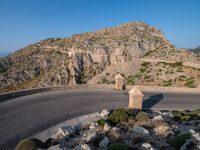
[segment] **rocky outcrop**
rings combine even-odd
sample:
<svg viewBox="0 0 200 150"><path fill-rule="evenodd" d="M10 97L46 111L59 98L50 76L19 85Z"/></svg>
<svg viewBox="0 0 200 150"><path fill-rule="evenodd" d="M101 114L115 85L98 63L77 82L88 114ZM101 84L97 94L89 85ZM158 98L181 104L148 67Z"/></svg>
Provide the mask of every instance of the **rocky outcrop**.
<svg viewBox="0 0 200 150"><path fill-rule="evenodd" d="M120 72L127 76L135 74L140 69L140 57L143 57L146 53L155 51L156 50L176 49L170 42L166 40L163 33L157 29L142 22L133 22L114 27L102 29L95 32L91 32L73 35L73 36L65 38L53 38L44 40L26 47L0 60L0 91L3 92L28 88L70 84L71 84L106 82L105 78L110 80L108 82L114 82L114 78L117 73Z"/></svg>
<svg viewBox="0 0 200 150"><path fill-rule="evenodd" d="M139 112L131 110L121 109L117 109L110 111L104 110L98 115L102 117L95 122L91 123L82 123L78 129L73 126L68 126L66 123L66 126L60 128L53 134L51 138L47 137L45 139L51 139L52 146L48 150L55 150L68 149L77 150L81 149L86 150L108 150L112 147L116 147L123 150L123 147L129 147L129 149L147 150L162 149L168 149L175 150L175 149L188 150L189 149L196 150L200 148L200 137L199 133L200 129L199 124L200 110L188 111L153 111ZM148 120L144 119L144 115L142 116L137 114L146 114L145 118L148 117ZM113 124L112 121L116 121L118 122ZM143 124L141 124L141 120L143 120Z"/></svg>

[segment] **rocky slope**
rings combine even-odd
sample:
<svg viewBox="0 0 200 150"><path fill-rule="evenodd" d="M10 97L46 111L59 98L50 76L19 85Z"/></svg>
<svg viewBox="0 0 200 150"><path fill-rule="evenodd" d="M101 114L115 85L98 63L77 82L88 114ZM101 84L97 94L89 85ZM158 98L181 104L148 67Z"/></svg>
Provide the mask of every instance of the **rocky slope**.
<svg viewBox="0 0 200 150"><path fill-rule="evenodd" d="M95 122L89 124L85 122L81 124L76 124L73 126L66 124L60 127L56 132L52 134L50 138L46 136L47 141L44 143L37 139L28 139L21 141L18 145L16 150L22 150L22 147L29 149L34 149L35 147L40 148L46 146L50 150L116 150L180 150L200 150L200 134L199 136L200 128L200 110L186 111L164 111L166 110L159 111L137 111L121 108L110 111L104 109L100 114L101 118ZM37 140L41 142L33 142Z"/></svg>
<svg viewBox="0 0 200 150"><path fill-rule="evenodd" d="M198 53L200 53L200 46L196 47L194 50L193 48L193 52Z"/></svg>
<svg viewBox="0 0 200 150"><path fill-rule="evenodd" d="M157 29L142 22L133 22L110 28L106 28L95 32L91 32L74 35L66 38L53 38L41 41L32 45L30 45L5 58L0 59L0 91L3 92L28 88L49 86L56 85L62 85L79 83L100 83L105 82L104 78L106 77L106 83L113 83L115 75L119 72L123 73L126 77L134 75L139 71L141 63L140 58L145 57L154 59L158 57L163 60L177 59L184 61L188 61L199 62L199 58L194 53L177 49L165 38L163 33Z"/></svg>

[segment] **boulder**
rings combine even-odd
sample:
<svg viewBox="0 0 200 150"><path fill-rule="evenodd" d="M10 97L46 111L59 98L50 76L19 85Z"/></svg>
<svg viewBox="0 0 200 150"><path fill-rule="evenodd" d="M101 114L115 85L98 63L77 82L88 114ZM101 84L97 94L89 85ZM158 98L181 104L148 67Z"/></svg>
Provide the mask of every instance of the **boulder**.
<svg viewBox="0 0 200 150"><path fill-rule="evenodd" d="M151 144L147 143L142 143L141 146L143 149L148 150L154 150L154 149Z"/></svg>
<svg viewBox="0 0 200 150"><path fill-rule="evenodd" d="M155 133L158 135L166 135L167 133L167 131L171 128L166 124L164 124L159 126L155 128L154 129Z"/></svg>
<svg viewBox="0 0 200 150"><path fill-rule="evenodd" d="M153 117L152 121L164 121L163 117L160 115Z"/></svg>
<svg viewBox="0 0 200 150"><path fill-rule="evenodd" d="M136 134L149 135L149 131L146 129L142 127L135 127L133 130L133 132L138 133Z"/></svg>
<svg viewBox="0 0 200 150"><path fill-rule="evenodd" d="M52 146L46 150L61 150L63 149L59 146L61 145L56 145Z"/></svg>
<svg viewBox="0 0 200 150"><path fill-rule="evenodd" d="M90 130L95 130L99 128L98 124L96 123L92 123L89 127Z"/></svg>
<svg viewBox="0 0 200 150"><path fill-rule="evenodd" d="M73 149L76 150L91 150L90 146L86 144L80 144L82 145L78 145Z"/></svg>
<svg viewBox="0 0 200 150"><path fill-rule="evenodd" d="M103 137L105 138L101 141L100 140L99 147L104 148L102 147L107 147L108 143L109 143L109 139L107 137Z"/></svg>
<svg viewBox="0 0 200 150"><path fill-rule="evenodd" d="M109 115L109 111L107 109L103 109L100 114L102 117L107 117Z"/></svg>
<svg viewBox="0 0 200 150"><path fill-rule="evenodd" d="M97 133L96 132L92 132L87 135L87 140L85 141L89 142L97 137Z"/></svg>
<svg viewBox="0 0 200 150"><path fill-rule="evenodd" d="M110 127L106 122L103 128L104 131L106 132L110 130L111 129L111 125Z"/></svg>
<svg viewBox="0 0 200 150"><path fill-rule="evenodd" d="M68 136L74 133L75 131L75 129L71 126L67 126L63 127L60 127L59 129L59 133L63 136Z"/></svg>

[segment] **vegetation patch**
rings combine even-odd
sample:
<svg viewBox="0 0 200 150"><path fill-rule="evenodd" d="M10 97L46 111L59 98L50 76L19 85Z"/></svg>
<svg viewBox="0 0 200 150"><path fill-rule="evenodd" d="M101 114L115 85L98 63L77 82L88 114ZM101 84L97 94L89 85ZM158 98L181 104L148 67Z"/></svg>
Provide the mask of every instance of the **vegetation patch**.
<svg viewBox="0 0 200 150"><path fill-rule="evenodd" d="M112 124L117 124L127 121L129 118L128 110L123 108L118 108L120 109L117 109L112 112L111 113L108 117L108 121Z"/></svg>
<svg viewBox="0 0 200 150"><path fill-rule="evenodd" d="M180 134L174 137L168 141L169 144L177 149L181 149L180 148L187 140L192 138L192 134L190 133L182 133L184 134Z"/></svg>
<svg viewBox="0 0 200 150"><path fill-rule="evenodd" d="M97 124L102 128L103 128L107 121L108 120L102 119L101 119L97 121Z"/></svg>
<svg viewBox="0 0 200 150"><path fill-rule="evenodd" d="M142 67L146 67L150 65L150 62L143 62L141 65Z"/></svg>
<svg viewBox="0 0 200 150"><path fill-rule="evenodd" d="M0 74L2 74L6 72L8 70L4 68L0 68Z"/></svg>
<svg viewBox="0 0 200 150"><path fill-rule="evenodd" d="M127 80L127 84L132 85L135 83L135 80L134 76L128 76Z"/></svg>
<svg viewBox="0 0 200 150"><path fill-rule="evenodd" d="M186 81L184 85L185 86L189 87L190 88L195 88L196 87L195 82L193 79L189 79L191 80Z"/></svg>
<svg viewBox="0 0 200 150"><path fill-rule="evenodd" d="M114 144L110 145L107 149L108 150L134 150L134 148L126 144Z"/></svg>
<svg viewBox="0 0 200 150"><path fill-rule="evenodd" d="M167 86L171 86L172 84L172 80L171 79L167 81L165 81L163 82L163 86L166 87Z"/></svg>
<svg viewBox="0 0 200 150"><path fill-rule="evenodd" d="M16 150L36 150L40 148L47 148L47 146L41 141L37 139L33 139L35 138L31 139L27 139L23 140L16 146Z"/></svg>
<svg viewBox="0 0 200 150"><path fill-rule="evenodd" d="M148 122L150 120L147 114L143 112L139 112L136 116L136 120L139 122Z"/></svg>
<svg viewBox="0 0 200 150"><path fill-rule="evenodd" d="M178 121L187 121L193 119L191 120L198 119L199 116L200 118L200 110L196 110L194 111L173 111L172 114L173 115L175 120Z"/></svg>

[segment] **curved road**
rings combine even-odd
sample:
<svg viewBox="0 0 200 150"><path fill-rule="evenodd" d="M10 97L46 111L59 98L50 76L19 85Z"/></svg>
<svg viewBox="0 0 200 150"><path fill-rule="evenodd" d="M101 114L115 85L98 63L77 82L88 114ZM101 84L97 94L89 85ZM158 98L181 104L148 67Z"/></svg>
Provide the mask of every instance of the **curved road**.
<svg viewBox="0 0 200 150"><path fill-rule="evenodd" d="M68 119L78 116L98 111L100 111L105 108L110 109L121 107L126 107L128 104L128 95L126 91L117 91L105 89L78 89L74 90L60 91L56 91L44 92L26 96L13 99L2 102L0 100L0 150L13 149L17 142L34 134L57 124ZM199 101L200 94L189 94L167 93L150 93L144 92L143 105L143 109L195 109L200 108L200 99Z"/></svg>

